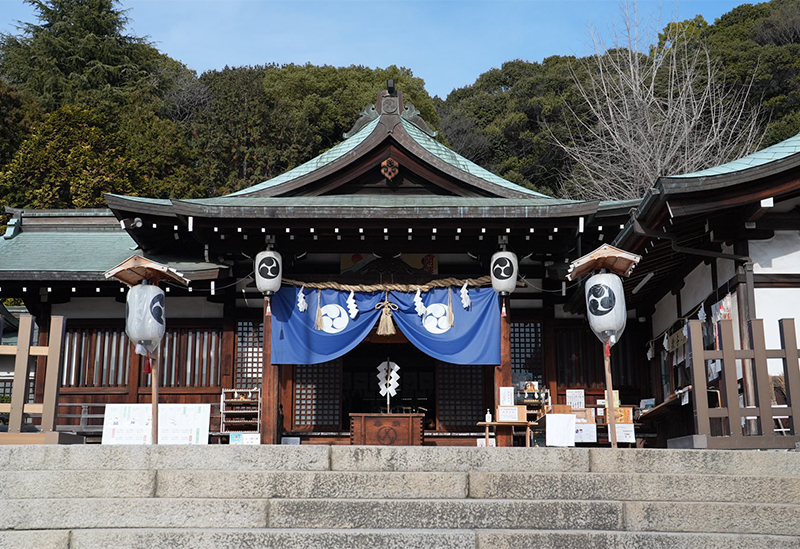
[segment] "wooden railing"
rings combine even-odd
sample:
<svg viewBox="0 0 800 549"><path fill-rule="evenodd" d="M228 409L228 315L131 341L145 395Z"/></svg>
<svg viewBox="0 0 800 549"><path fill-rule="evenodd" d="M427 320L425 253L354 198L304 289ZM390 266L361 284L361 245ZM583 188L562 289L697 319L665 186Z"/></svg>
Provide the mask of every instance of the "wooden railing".
<svg viewBox="0 0 800 549"><path fill-rule="evenodd" d="M705 349L701 321L695 320L689 322L689 362L692 366L693 403L696 433L693 447L740 449L794 448L800 441L800 364L794 319L780 319L781 349L766 349L763 321L757 318L749 323L749 349L736 349L732 320L719 321L720 349ZM775 406L773 392L773 377L769 375L768 359L782 359L786 399L786 406ZM710 407L708 399L697 395L706 395L709 388L706 364L710 360L722 360L722 366L718 388L721 397L717 407ZM741 360L743 369L748 370L754 401L743 407L740 403L740 393L737 372L737 360ZM742 426L752 422L756 424L755 432L749 435ZM776 430L776 417L780 419ZM712 421L716 424L712 431Z"/></svg>
<svg viewBox="0 0 800 549"><path fill-rule="evenodd" d="M8 433L0 433L0 444L58 443L64 441L56 431L56 411L59 389L59 374L62 345L64 334L64 318L59 316L52 317L50 326L48 346L33 346L33 316L23 315L20 319L17 345L0 345L0 354L15 356L14 381L12 387L12 398L10 404L0 404L0 413L9 413ZM32 357L41 357L46 359L46 369L44 383L44 397L41 403L27 402L28 382L32 366ZM23 432L26 415L41 415L41 432L32 433Z"/></svg>

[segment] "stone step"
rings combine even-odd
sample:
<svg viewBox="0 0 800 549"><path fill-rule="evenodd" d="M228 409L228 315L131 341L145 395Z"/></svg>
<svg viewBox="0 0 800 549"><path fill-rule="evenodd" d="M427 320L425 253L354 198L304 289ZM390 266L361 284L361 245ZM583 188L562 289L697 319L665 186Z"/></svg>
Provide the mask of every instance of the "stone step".
<svg viewBox="0 0 800 549"><path fill-rule="evenodd" d="M556 473L474 472L469 474L469 494L470 498L598 500L635 501L697 501L800 504L800 475L793 478L763 477L723 475L612 473Z"/></svg>
<svg viewBox="0 0 800 549"><path fill-rule="evenodd" d="M512 529L688 532L800 535L800 521L795 520L800 510L799 505L722 503L577 501L539 500L332 500L288 500L275 499L270 502L268 526L275 528L302 528L310 526L335 529L390 527L394 528L431 529L465 528L470 529Z"/></svg>
<svg viewBox="0 0 800 549"><path fill-rule="evenodd" d="M134 532L125 529L61 530L41 531L0 532L0 549L18 549L23 547L57 549L170 549L183 548L206 549L238 549L247 548L274 549L360 549L364 548L443 549L517 549L524 547L571 549L697 549L749 549L767 547L771 549L800 549L800 537L768 535L714 534L697 534L632 532L497 530L381 530L261 529L240 530L228 529L187 529L138 529Z"/></svg>
<svg viewBox="0 0 800 549"><path fill-rule="evenodd" d="M800 478L751 477L747 476L618 473L418 472L281 471L126 470L72 471L49 471L0 471L0 499L73 498L170 498L263 499L272 498L295 499L465 499L640 501L698 501L800 504Z"/></svg>
<svg viewBox="0 0 800 549"><path fill-rule="evenodd" d="M777 534L800 537L800 521L795 520L800 510L798 505L664 502L624 502L529 500L413 500L249 499L97 498L4 500L0 519L0 530L39 530L127 528L204 528L210 525L224 525L229 528L338 529L378 529L382 528L440 530L470 529L642 531L649 532L744 534Z"/></svg>
<svg viewBox="0 0 800 549"><path fill-rule="evenodd" d="M5 470L149 470L321 471L326 470L350 471L465 472L469 471L649 473L670 474L705 474L720 475L741 473L750 476L794 477L800 469L800 452L772 451L730 451L645 449L573 448L376 447L364 446L241 446L221 445L199 446L114 446L88 445L62 446L52 445L0 446L0 469Z"/></svg>

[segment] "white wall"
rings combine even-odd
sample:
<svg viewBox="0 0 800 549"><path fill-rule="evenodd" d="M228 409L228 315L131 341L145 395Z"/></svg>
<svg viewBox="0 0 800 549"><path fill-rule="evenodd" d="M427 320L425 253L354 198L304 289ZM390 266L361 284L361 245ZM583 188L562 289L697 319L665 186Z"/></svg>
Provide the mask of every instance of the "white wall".
<svg viewBox="0 0 800 549"><path fill-rule="evenodd" d="M656 304L652 319L652 337L659 335L671 326L677 318L676 309L676 297L669 292Z"/></svg>
<svg viewBox="0 0 800 549"><path fill-rule="evenodd" d="M800 288L755 288L756 317L763 320L766 344L768 349L779 349L781 344L778 320L786 318L794 318L798 341L800 341L800 324L797 317L800 312ZM778 359L769 359L769 369L771 375L778 375L782 373L782 361Z"/></svg>
<svg viewBox="0 0 800 549"><path fill-rule="evenodd" d="M711 265L701 263L686 277L684 287L680 290L682 311L680 316L685 316L703 301L704 301L713 290L711 276Z"/></svg>
<svg viewBox="0 0 800 549"><path fill-rule="evenodd" d="M796 231L776 231L772 239L749 241L750 256L754 263L754 273L775 274L795 274L800 273L800 233Z"/></svg>

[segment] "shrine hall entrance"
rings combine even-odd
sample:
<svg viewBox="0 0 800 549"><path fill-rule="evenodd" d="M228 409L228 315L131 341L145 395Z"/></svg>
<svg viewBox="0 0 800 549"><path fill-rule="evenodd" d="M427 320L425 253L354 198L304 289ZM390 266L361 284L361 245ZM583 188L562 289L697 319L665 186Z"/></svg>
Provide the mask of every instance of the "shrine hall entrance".
<svg viewBox="0 0 800 549"><path fill-rule="evenodd" d="M396 396L390 398L391 413L425 413L423 424L426 430L434 430L436 426L436 360L421 351L409 343L376 344L364 342L343 357L342 391L343 395L343 417L346 422L350 413L386 413L386 397L380 395L377 374L379 365L388 360L398 365L400 378Z"/></svg>

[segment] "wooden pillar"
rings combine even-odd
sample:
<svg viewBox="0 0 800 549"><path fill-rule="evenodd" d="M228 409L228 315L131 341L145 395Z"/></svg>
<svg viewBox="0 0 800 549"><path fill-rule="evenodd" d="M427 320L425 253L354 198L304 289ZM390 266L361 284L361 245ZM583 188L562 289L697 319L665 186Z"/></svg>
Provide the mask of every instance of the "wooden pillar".
<svg viewBox="0 0 800 549"><path fill-rule="evenodd" d="M261 391L261 423L260 427L262 444L279 444L281 434L278 424L278 408L280 401L280 371L278 366L272 364L271 355L271 320L270 297L264 297L263 336L262 378Z"/></svg>
<svg viewBox="0 0 800 549"><path fill-rule="evenodd" d="M50 302L42 302L40 310L40 316L36 317L36 323L39 327L39 334L37 346L47 346L50 336L51 306ZM47 357L37 357L34 378L34 402L43 402L45 390L45 375L47 367ZM34 423L38 425L39 421L36 417Z"/></svg>
<svg viewBox="0 0 800 549"><path fill-rule="evenodd" d="M12 396L8 427L8 433L21 433L23 428L23 412L26 399L27 401L28 377L31 363L30 350L33 331L32 327L33 319L30 315L21 315L19 323L18 338L15 362L15 370L12 388Z"/></svg>
<svg viewBox="0 0 800 549"><path fill-rule="evenodd" d="M512 371L511 358L510 337L511 329L509 300L508 296L500 296L501 304L506 312L505 316L501 316L501 359L500 364L495 368L494 383L494 390L495 410L500 401L500 387L507 387L512 385ZM512 446L513 442L512 430L512 426L504 427L496 427L496 443L498 447L503 446Z"/></svg>
<svg viewBox="0 0 800 549"><path fill-rule="evenodd" d="M43 432L55 432L57 427L59 389L61 380L61 355L65 331L65 322L63 316L55 316L51 320L49 328L48 351L46 359L46 373L44 381L43 402L43 409L41 427Z"/></svg>

